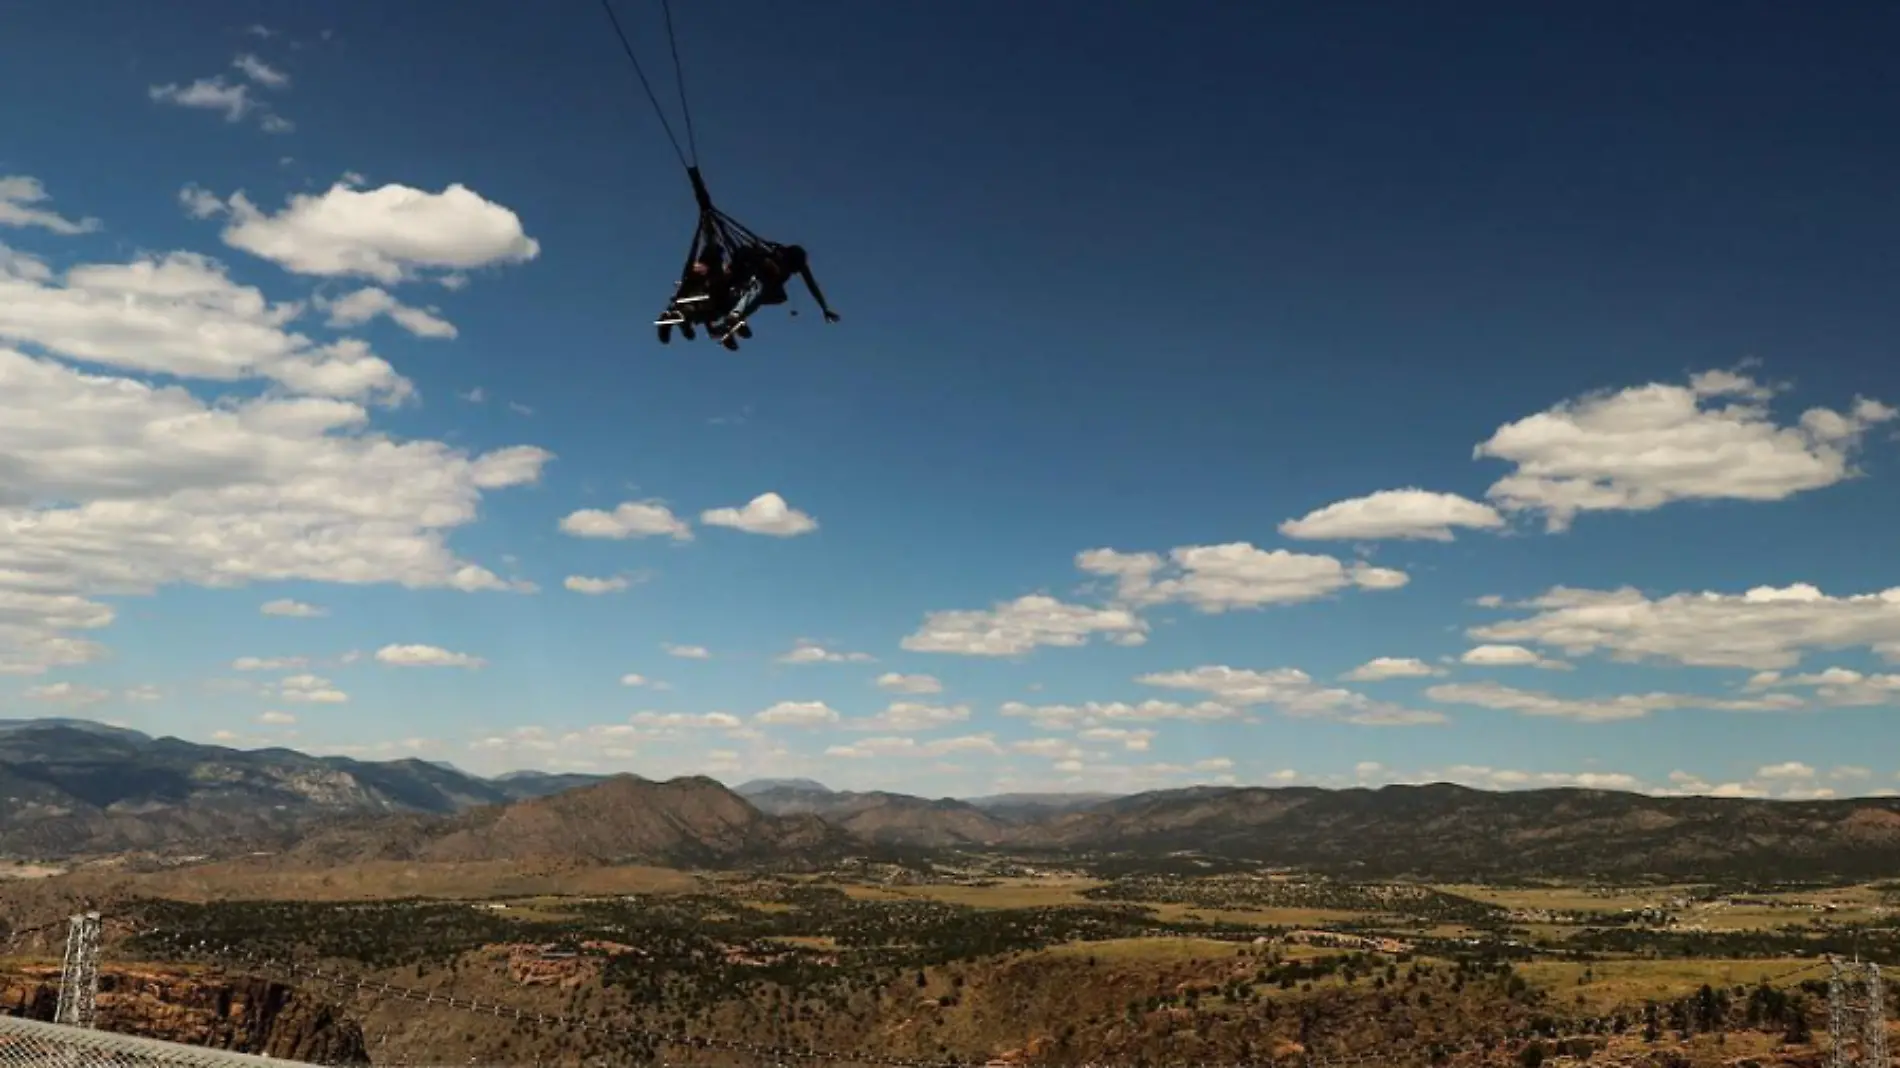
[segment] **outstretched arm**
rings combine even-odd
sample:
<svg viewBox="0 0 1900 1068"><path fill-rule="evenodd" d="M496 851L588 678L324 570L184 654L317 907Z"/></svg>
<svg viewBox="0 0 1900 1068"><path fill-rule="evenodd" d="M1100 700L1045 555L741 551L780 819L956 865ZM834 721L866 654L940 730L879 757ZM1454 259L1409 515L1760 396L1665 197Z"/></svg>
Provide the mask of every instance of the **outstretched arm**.
<svg viewBox="0 0 1900 1068"><path fill-rule="evenodd" d="M820 288L808 266L802 266L798 273L820 307L827 321L836 321L839 317L828 305Z"/></svg>

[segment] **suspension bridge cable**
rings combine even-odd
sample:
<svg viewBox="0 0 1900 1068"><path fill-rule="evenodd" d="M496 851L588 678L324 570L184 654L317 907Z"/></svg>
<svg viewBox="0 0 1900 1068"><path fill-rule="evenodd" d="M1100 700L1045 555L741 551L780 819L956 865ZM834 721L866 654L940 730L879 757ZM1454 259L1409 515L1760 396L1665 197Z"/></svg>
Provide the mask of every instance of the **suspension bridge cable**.
<svg viewBox="0 0 1900 1068"><path fill-rule="evenodd" d="M611 0L600 0L601 6L608 16L616 35L642 86L682 167L690 170L694 165L683 150L640 62L614 11ZM690 135L690 111L687 112L687 121ZM668 11L669 35L671 37L669 4ZM677 68L677 53L675 48L676 64ZM696 147L693 155L696 161ZM683 87L683 74L680 79Z"/></svg>

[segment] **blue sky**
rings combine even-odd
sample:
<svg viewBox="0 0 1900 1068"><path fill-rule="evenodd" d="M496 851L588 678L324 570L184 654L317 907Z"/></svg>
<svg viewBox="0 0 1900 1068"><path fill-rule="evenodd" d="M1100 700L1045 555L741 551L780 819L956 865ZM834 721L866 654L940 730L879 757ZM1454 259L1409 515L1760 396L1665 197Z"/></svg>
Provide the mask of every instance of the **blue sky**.
<svg viewBox="0 0 1900 1068"><path fill-rule="evenodd" d="M1445 21L1411 5L1219 5L1111 12L1083 3L786 7L738 0L677 14L703 165L717 201L759 232L804 244L842 324L768 309L742 351L654 340L649 323L676 274L692 224L690 192L598 8L473 3L452 21L426 6L115 3L17 12L0 44L0 90L15 101L0 142L0 244L0 686L10 714L79 714L199 740L445 760L485 773L520 767L816 777L832 785L962 794L1037 788L1139 789L1202 782L1569 784L1791 797L1900 788L1900 602L1892 249L1899 238L1890 12L1595 5L1588 15L1481 4ZM622 0L623 19L672 105L657 4Z"/></svg>

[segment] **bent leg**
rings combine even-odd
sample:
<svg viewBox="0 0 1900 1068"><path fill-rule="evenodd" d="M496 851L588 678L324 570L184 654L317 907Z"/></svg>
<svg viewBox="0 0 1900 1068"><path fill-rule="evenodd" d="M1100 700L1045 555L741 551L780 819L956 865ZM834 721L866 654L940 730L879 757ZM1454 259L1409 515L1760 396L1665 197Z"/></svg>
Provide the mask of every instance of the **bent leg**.
<svg viewBox="0 0 1900 1068"><path fill-rule="evenodd" d="M757 309L764 295L764 288L762 282L756 278L748 278L738 292L732 308L720 321L719 325L723 330L746 320Z"/></svg>

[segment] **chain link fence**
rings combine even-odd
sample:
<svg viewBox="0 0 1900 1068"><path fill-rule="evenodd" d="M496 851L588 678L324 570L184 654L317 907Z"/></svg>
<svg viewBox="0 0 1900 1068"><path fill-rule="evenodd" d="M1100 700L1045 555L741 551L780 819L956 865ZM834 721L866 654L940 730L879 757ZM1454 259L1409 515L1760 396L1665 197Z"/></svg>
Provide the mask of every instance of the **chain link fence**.
<svg viewBox="0 0 1900 1068"><path fill-rule="evenodd" d="M153 1068L237 1068L241 1066L282 1066L301 1063L277 1059L189 1046L92 1029L83 1029L17 1017L0 1016L0 1068Z"/></svg>

